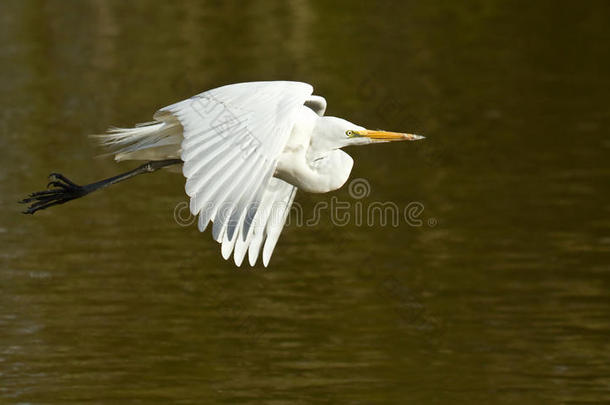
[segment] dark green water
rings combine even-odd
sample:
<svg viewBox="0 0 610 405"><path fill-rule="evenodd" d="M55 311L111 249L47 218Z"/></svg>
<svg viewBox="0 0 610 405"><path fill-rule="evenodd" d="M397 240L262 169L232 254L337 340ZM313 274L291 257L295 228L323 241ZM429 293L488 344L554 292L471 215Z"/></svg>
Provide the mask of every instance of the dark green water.
<svg viewBox="0 0 610 405"><path fill-rule="evenodd" d="M610 11L609 2L495 1L322 2L68 1L3 0L0 7L0 403L271 403L421 403L591 403L610 400L610 142L609 133ZM357 162L351 177L367 179L371 191L360 203L391 202L402 208L415 201L423 205L421 227L401 221L400 226L334 226L325 213L317 226L289 226L284 230L269 269L237 269L223 258L209 234L175 224L173 208L185 200L182 176L166 173L143 176L88 198L30 216L22 216L16 200L44 186L49 171L60 171L80 182L91 182L134 166L93 157L101 152L84 135L148 120L155 109L225 83L278 79L307 80L330 102L328 112L368 127L424 133L427 141L348 149ZM320 202L355 201L345 189L326 195L297 195L307 217Z"/></svg>

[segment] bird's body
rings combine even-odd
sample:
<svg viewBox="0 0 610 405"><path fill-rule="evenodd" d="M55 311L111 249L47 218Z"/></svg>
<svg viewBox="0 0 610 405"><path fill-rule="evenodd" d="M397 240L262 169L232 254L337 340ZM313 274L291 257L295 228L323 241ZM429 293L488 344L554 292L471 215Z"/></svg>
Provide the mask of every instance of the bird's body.
<svg viewBox="0 0 610 405"><path fill-rule="evenodd" d="M264 266L268 263L298 189L314 193L323 193L338 189L346 182L353 167L353 159L340 149L345 146L399 140L414 140L423 138L417 135L367 130L340 118L324 116L327 104L323 97L312 95L313 88L309 84L297 82L252 82L225 86L211 90L161 109L154 116L155 121L127 129L115 128L99 138L112 149L116 160L146 160L167 162L156 166L178 167L174 163L182 163L182 172L186 179L185 191L190 198L190 212L198 217L198 227L202 231L212 222L212 235L222 246L222 255L226 259L234 252L235 263L240 266L247 252L253 266L262 250ZM30 207L28 213L81 196L89 192L69 198L52 191L35 194L25 202L40 201Z"/></svg>
<svg viewBox="0 0 610 405"><path fill-rule="evenodd" d="M278 161L274 176L287 182L306 192L317 193L326 193L340 188L347 180L353 166L353 159L346 153L339 149L322 151L319 147L319 138L323 133L316 127L324 125L326 117L320 117L308 107L302 105L299 109L299 115L281 155Z"/></svg>

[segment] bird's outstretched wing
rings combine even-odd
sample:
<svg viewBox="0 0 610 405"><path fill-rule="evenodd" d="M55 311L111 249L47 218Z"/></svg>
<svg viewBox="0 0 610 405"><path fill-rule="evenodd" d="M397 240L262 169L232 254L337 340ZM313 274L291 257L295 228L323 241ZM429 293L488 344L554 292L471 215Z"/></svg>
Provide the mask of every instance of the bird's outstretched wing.
<svg viewBox="0 0 610 405"><path fill-rule="evenodd" d="M263 245L263 263L267 265L296 191L294 186L272 177L279 157L287 143L299 109L313 92L312 85L299 82L279 82L275 81L233 84L207 91L191 98L161 109L155 114L155 118L163 120L169 113L179 120L183 128L181 158L184 162L183 173L187 179L185 189L190 198L190 209L193 215L198 215L198 229L203 232L209 223L213 222L212 234L214 239L222 244L223 257L228 258L233 250L236 264L240 265L249 247L249 260L253 266ZM264 207L276 207L269 210Z"/></svg>

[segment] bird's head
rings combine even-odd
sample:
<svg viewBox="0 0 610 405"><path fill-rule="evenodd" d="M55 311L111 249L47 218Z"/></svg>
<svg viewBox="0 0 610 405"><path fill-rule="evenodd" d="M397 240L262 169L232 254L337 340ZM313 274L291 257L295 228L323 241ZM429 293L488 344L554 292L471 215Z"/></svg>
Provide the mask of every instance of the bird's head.
<svg viewBox="0 0 610 405"><path fill-rule="evenodd" d="M424 139L424 136L406 133L392 132L380 130L370 130L352 123L346 120L335 117L323 117L318 122L312 141L312 145L315 149L322 150L332 150L342 148L346 146L399 141L414 141Z"/></svg>

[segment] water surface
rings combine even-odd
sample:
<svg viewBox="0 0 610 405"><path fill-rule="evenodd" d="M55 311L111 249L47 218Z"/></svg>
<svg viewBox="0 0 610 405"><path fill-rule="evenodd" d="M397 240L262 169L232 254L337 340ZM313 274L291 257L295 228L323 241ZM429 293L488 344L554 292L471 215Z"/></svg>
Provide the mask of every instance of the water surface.
<svg viewBox="0 0 610 405"><path fill-rule="evenodd" d="M8 0L0 5L0 309L0 402L7 403L368 403L590 403L610 399L610 235L608 106L610 59L608 52L610 9L605 1L574 3L504 1L440 2L278 2L28 1ZM179 226L174 219L174 207L185 200L181 176L165 172L140 177L90 197L28 217L20 214L16 200L44 185L47 173L57 170L85 183L132 168L133 164L93 158L101 152L85 135L148 120L156 109L218 85L242 81L279 79L308 81L329 101L328 114L341 116L365 126L426 134L426 142L350 148L356 163L352 177L367 180L368 195L356 201L346 188L327 195L297 194L306 218L316 205L333 199L352 203L392 202L402 209L415 201L423 206L420 227L402 220L398 226L333 225L327 211L316 226L298 226L297 220L285 229L269 268L239 269L221 259L219 246L192 226Z"/></svg>

